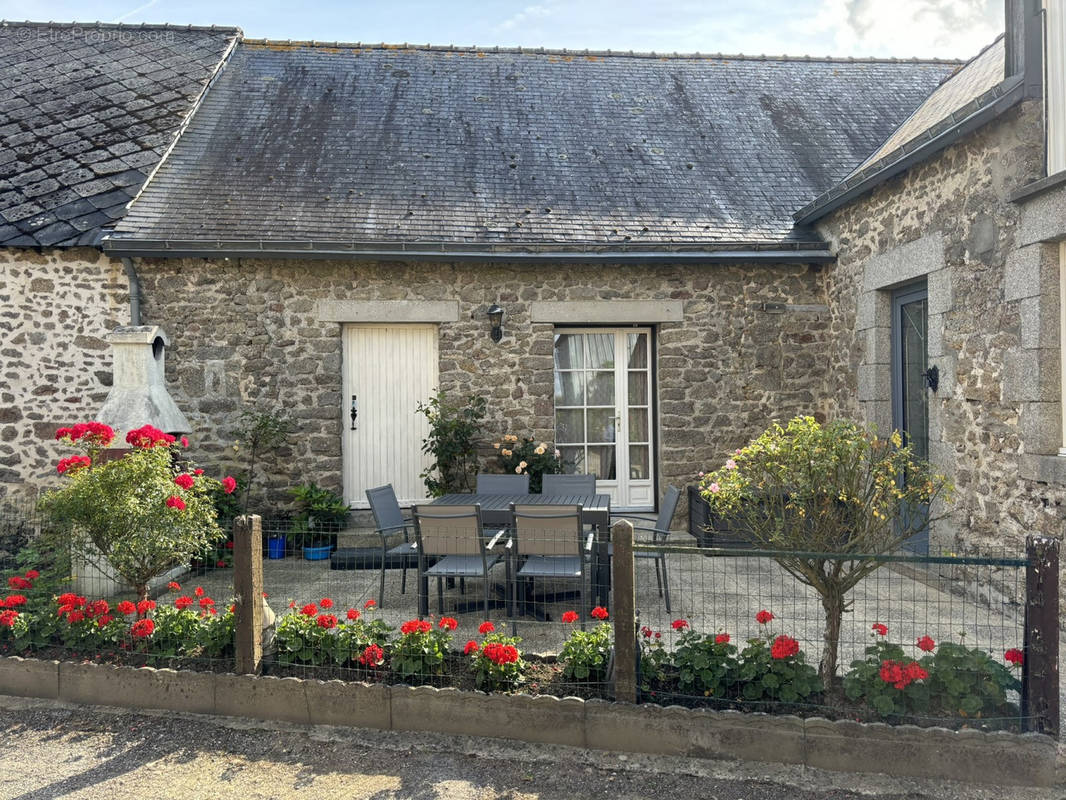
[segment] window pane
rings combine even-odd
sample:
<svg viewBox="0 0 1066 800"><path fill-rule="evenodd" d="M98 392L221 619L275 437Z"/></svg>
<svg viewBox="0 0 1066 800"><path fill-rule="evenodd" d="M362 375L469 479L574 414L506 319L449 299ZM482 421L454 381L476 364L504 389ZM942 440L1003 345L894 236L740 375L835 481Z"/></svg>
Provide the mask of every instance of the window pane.
<svg viewBox="0 0 1066 800"><path fill-rule="evenodd" d="M646 446L630 446L629 451L630 465L629 470L631 479L638 480L649 479L649 448Z"/></svg>
<svg viewBox="0 0 1066 800"><path fill-rule="evenodd" d="M555 372L555 406L579 406L584 405L584 394L585 372Z"/></svg>
<svg viewBox="0 0 1066 800"><path fill-rule="evenodd" d="M647 334L642 333L640 334L627 334L628 368L647 368L648 364L647 353Z"/></svg>
<svg viewBox="0 0 1066 800"><path fill-rule="evenodd" d="M615 405L615 373L611 372L594 372L586 373L588 382L588 405L593 406L608 405L612 407Z"/></svg>
<svg viewBox="0 0 1066 800"><path fill-rule="evenodd" d="M579 369L583 367L584 363L582 348L583 341L581 334L556 334L554 352L556 369Z"/></svg>
<svg viewBox="0 0 1066 800"><path fill-rule="evenodd" d="M584 447L563 446L559 448L563 465L563 472L567 474L579 474L585 472L584 466L585 462Z"/></svg>
<svg viewBox="0 0 1066 800"><path fill-rule="evenodd" d="M615 338L613 334L585 334L588 345L588 369L613 369L615 361L614 350L614 344Z"/></svg>
<svg viewBox="0 0 1066 800"><path fill-rule="evenodd" d="M585 441L584 432L584 412L579 409L572 410L562 409L556 409L556 442L580 443Z"/></svg>
<svg viewBox="0 0 1066 800"><path fill-rule="evenodd" d="M648 412L647 408L631 408L628 413L629 435L630 442L648 442Z"/></svg>
<svg viewBox="0 0 1066 800"><path fill-rule="evenodd" d="M927 302L923 299L902 305L900 309L901 316L903 411L903 420L907 444L911 445L916 456L923 459L928 458L928 394L924 375L927 368Z"/></svg>
<svg viewBox="0 0 1066 800"><path fill-rule="evenodd" d="M648 376L646 372L629 371L628 376L628 403L631 405L648 405Z"/></svg>
<svg viewBox="0 0 1066 800"><path fill-rule="evenodd" d="M587 442L615 442L615 409L613 408L588 409L587 414L588 423L587 430Z"/></svg>
<svg viewBox="0 0 1066 800"><path fill-rule="evenodd" d="M612 480L617 478L615 466L615 448L611 446L589 446L588 451L588 472L596 475L597 480Z"/></svg>

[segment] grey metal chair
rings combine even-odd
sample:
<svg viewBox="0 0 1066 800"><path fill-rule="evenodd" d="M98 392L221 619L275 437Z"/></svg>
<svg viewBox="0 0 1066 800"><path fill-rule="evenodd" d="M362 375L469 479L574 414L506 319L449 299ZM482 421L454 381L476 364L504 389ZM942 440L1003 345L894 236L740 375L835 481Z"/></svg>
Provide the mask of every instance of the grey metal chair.
<svg viewBox="0 0 1066 800"><path fill-rule="evenodd" d="M549 495L596 495L596 476L592 474L543 474L542 479L542 494Z"/></svg>
<svg viewBox="0 0 1066 800"><path fill-rule="evenodd" d="M658 516L652 521L638 515L622 514L611 518L612 523L618 519L626 519L634 525L634 532L652 532L651 544L664 544L669 536L671 523L677 508L680 492L676 486L668 486L664 494ZM666 612L671 612L667 567L664 553L660 551L634 551L635 558L654 559L659 596L664 598ZM637 524L642 521L651 522L645 525ZM613 556L613 548L609 547L609 553Z"/></svg>
<svg viewBox="0 0 1066 800"><path fill-rule="evenodd" d="M385 572L390 563L400 559L402 571L401 586L401 594L406 592L406 572L411 561L417 554L416 545L409 538L408 525L412 519L404 517L392 485L388 484L365 491L375 522L375 530L381 537L382 556L379 587L378 606L383 607L383 599L385 580ZM390 548L388 544L389 537L401 531L403 535L403 542Z"/></svg>
<svg viewBox="0 0 1066 800"><path fill-rule="evenodd" d="M480 504L440 506L414 506L413 511L417 544L420 594L423 578L437 578L438 612L444 613L443 592L443 579L482 578L484 586L484 614L489 615L490 570L503 558L502 552L492 552L499 543L509 548L511 542L506 530L499 530L489 539L484 535ZM430 558L438 559L431 566L428 562ZM423 606L420 598L419 609Z"/></svg>
<svg viewBox="0 0 1066 800"><path fill-rule="evenodd" d="M584 628L586 615L585 602L587 597L586 586L589 581L594 533L584 533L581 519L582 505L533 505L511 504L512 528L514 535L514 558L519 565L515 573L516 591L518 582L523 582L526 589L524 596L527 603L534 601L531 590L534 579L570 580L579 582L581 624Z"/></svg>
<svg viewBox="0 0 1066 800"><path fill-rule="evenodd" d="M478 473L476 481L476 494L506 495L529 494L529 474L494 474Z"/></svg>

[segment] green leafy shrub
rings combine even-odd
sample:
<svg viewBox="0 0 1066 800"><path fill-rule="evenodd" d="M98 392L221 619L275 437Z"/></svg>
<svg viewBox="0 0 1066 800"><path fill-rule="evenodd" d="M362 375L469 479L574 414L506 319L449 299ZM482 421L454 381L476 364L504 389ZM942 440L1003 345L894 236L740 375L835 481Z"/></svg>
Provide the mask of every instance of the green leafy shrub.
<svg viewBox="0 0 1066 800"><path fill-rule="evenodd" d="M876 554L893 550L928 524L927 508L950 489L949 483L902 443L898 431L883 439L854 423L840 419L822 426L810 416L793 418L785 428L776 423L746 447L736 450L720 469L701 476L700 491L714 517L732 519L732 524L760 545L773 549L799 551L796 556L782 555L774 558L788 573L820 594L826 621L819 672L826 686L835 684L842 617L849 604L847 592L882 564L874 559L849 559L849 553Z"/></svg>
<svg viewBox="0 0 1066 800"><path fill-rule="evenodd" d="M737 649L730 641L730 635L724 632L702 635L691 629L686 620L680 619L673 622L674 630L682 631L672 654L672 663L678 669L679 687L683 692L702 694L709 697L725 698L735 693L736 686L740 679L740 665L736 657Z"/></svg>
<svg viewBox="0 0 1066 800"><path fill-rule="evenodd" d="M1007 700L1007 691L1021 692L1021 683L1008 667L995 661L988 652L974 648L969 648L960 643L942 642L932 656L922 659L930 673L930 692L934 707L943 714L973 718L996 716L1018 716L1018 707Z"/></svg>
<svg viewBox="0 0 1066 800"><path fill-rule="evenodd" d="M111 428L96 421L58 430L56 437L84 453L60 460L57 470L69 480L63 488L46 493L41 502L41 509L63 524L62 531L73 552L84 561L112 567L145 600L148 596L148 581L178 565L187 563L223 537L210 496L211 488L218 483L190 465L176 466L173 450L179 446L174 437L148 426L128 432L126 440L133 448L120 458L104 461L99 455L116 437ZM231 492L235 483L228 477L221 482ZM180 447L188 445L183 436Z"/></svg>
<svg viewBox="0 0 1066 800"><path fill-rule="evenodd" d="M422 452L431 456L433 462L420 474L431 497L439 497L446 494L472 491L474 485L473 481L478 469L477 445L481 435L481 425L486 413L486 398L471 394L463 405L449 400L443 391L439 391L426 403L419 403L415 412L425 415L429 424L429 432L422 445Z"/></svg>
<svg viewBox="0 0 1066 800"><path fill-rule="evenodd" d="M436 629L430 621L413 619L402 624L400 630L401 634L393 645L390 662L393 671L406 681L417 683L443 673L445 659L449 651L450 637L447 632L458 626L454 618L442 617Z"/></svg>
<svg viewBox="0 0 1066 800"><path fill-rule="evenodd" d="M591 630L575 629L569 634L559 655L559 660L563 665L563 675L567 680L594 682L602 682L607 679L610 665L613 638L611 624L605 621ZM562 614L562 622L569 624L578 621L578 614L572 610ZM607 620L607 612L601 607L596 607L591 613L595 619Z"/></svg>
<svg viewBox="0 0 1066 800"><path fill-rule="evenodd" d="M784 634L774 635L768 627L763 635L748 639L747 645L739 652L738 684L741 698L748 701L776 701L793 703L805 701L822 690L823 686L815 669L808 664L797 640ZM772 613L764 609L756 614L755 619L758 624L767 627L775 617Z"/></svg>
<svg viewBox="0 0 1066 800"><path fill-rule="evenodd" d="M245 454L246 466L240 481L243 493L243 514L248 513L251 494L256 477L256 467L264 457L274 455L285 445L293 429L293 421L284 413L276 413L265 410L246 409L242 411L236 433L238 438L233 447L235 455Z"/></svg>
<svg viewBox="0 0 1066 800"><path fill-rule="evenodd" d="M464 655L471 656L471 669L474 673L476 686L487 691L514 689L523 679L526 664L522 658L518 645L522 640L518 637L509 637L496 633L492 622L486 621L479 628L479 633L484 637L480 645L476 640L469 640L464 648Z"/></svg>
<svg viewBox="0 0 1066 800"><path fill-rule="evenodd" d="M349 517L349 508L340 495L328 489L322 488L311 482L290 489L290 493L294 496L299 510L292 522L290 532L294 534L299 542L307 546L322 546L332 541L338 532L346 528Z"/></svg>
<svg viewBox="0 0 1066 800"><path fill-rule="evenodd" d="M846 697L851 700L863 702L884 717L926 713L930 706L931 689L926 665L909 658L902 647L883 638L879 630L887 632L887 628L875 623L873 636L878 637L873 644L864 649L865 658L853 661L850 669L844 677L843 686Z"/></svg>
<svg viewBox="0 0 1066 800"><path fill-rule="evenodd" d="M539 442L531 437L523 439L509 433L493 445L498 452L498 458L501 469L506 474L530 474L530 492L539 494L542 490L542 475L547 474L557 474L563 472L563 465L558 451L551 443Z"/></svg>

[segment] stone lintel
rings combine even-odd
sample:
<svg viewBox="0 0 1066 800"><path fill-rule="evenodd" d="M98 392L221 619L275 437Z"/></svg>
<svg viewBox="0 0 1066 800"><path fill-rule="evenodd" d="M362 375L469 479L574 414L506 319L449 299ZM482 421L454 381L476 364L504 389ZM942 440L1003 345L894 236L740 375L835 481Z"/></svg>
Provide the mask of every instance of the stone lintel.
<svg viewBox="0 0 1066 800"><path fill-rule="evenodd" d="M863 290L885 289L917 279L944 268L945 264L943 235L938 231L892 249L871 258L866 262L863 272Z"/></svg>
<svg viewBox="0 0 1066 800"><path fill-rule="evenodd" d="M317 305L317 320L324 322L353 323L453 323L459 320L458 300L433 301L413 300L388 300L366 301L344 300L322 300Z"/></svg>
<svg viewBox="0 0 1066 800"><path fill-rule="evenodd" d="M630 324L647 324L677 322L683 322L683 302L679 300L612 300L608 301L533 301L530 320L535 323L570 324L600 324L607 323Z"/></svg>

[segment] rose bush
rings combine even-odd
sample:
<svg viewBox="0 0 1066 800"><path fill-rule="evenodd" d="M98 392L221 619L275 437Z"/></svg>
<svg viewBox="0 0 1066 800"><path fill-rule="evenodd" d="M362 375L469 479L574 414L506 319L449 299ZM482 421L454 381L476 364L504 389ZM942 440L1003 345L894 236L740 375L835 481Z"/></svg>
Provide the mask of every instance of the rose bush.
<svg viewBox="0 0 1066 800"><path fill-rule="evenodd" d="M552 444L529 437L523 439L509 433L493 444L498 454L498 461L504 474L528 474L530 478L530 492L539 494L542 490L542 475L547 474L556 474L564 471L559 451Z"/></svg>

